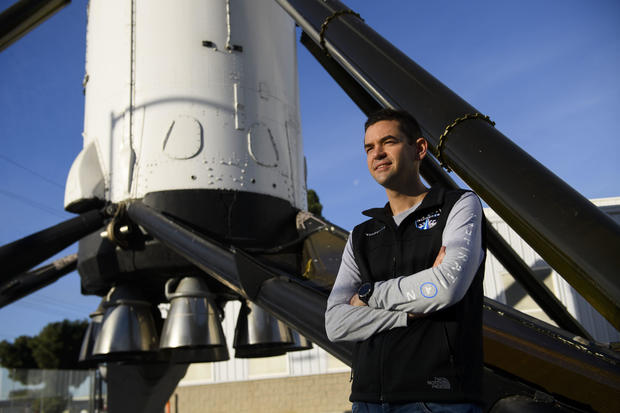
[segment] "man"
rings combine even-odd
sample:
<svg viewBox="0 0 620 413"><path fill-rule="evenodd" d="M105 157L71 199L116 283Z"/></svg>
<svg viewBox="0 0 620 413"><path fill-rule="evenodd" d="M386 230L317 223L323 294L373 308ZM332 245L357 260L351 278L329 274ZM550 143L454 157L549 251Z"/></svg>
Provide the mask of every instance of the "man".
<svg viewBox="0 0 620 413"><path fill-rule="evenodd" d="M364 144L369 171L375 180L385 188L388 200L384 208L376 208L364 212L370 219L355 227L344 250L341 266L327 304L325 329L331 341L356 341L352 369L352 392L353 412L478 412L481 399L482 353L482 283L485 255L481 204L472 192L461 190L449 190L439 187L426 188L419 175L420 164L427 152L427 145L415 120L405 112L384 109L370 116L366 123Z"/></svg>

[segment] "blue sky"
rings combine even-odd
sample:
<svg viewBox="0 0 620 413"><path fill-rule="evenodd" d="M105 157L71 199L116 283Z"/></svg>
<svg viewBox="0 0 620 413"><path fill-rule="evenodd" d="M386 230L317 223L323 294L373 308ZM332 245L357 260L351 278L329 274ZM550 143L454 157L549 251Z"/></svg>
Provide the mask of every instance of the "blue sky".
<svg viewBox="0 0 620 413"><path fill-rule="evenodd" d="M529 1L509 2L487 1L363 1L346 1L372 27L481 112L491 116L499 130L588 198L620 196L620 139L620 4L616 1ZM64 185L69 168L82 146L84 53L86 21L86 1L77 0L0 54L0 205L0 245L12 241L72 217L63 211ZM372 181L366 169L362 146L364 116L299 44L299 74L304 148L308 166L308 187L316 189L324 206L324 216L348 230L362 219L361 210L385 203L384 191ZM78 275L74 272L53 285L0 310L0 340L35 334L50 321L85 318L98 305L98 298L80 296ZM9 6L13 1L0 0L0 10ZM59 255L63 256L76 250L74 246Z"/></svg>

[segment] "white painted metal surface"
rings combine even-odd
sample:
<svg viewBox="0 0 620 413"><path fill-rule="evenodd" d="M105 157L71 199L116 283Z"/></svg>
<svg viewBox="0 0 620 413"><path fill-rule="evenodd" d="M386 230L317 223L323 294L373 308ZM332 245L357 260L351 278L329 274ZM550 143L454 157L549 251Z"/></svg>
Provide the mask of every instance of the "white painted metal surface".
<svg viewBox="0 0 620 413"><path fill-rule="evenodd" d="M86 98L84 136L84 148L94 147L102 172L105 199L115 202L141 197L150 192L186 189L213 189L246 191L283 198L298 208L306 208L305 182L298 102L296 47L294 24L275 2L268 0L186 0L179 2L160 0L90 0L88 19L85 88ZM80 174L93 174L78 158L67 183L65 205L100 195L77 181Z"/></svg>

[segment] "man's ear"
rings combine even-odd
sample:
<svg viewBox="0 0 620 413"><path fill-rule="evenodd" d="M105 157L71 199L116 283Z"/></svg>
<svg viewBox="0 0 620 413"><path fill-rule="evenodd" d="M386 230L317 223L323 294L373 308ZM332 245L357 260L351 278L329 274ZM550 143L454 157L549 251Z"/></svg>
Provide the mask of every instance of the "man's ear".
<svg viewBox="0 0 620 413"><path fill-rule="evenodd" d="M420 160L420 161L426 156L428 147L428 144L425 138L419 137L416 141L416 160Z"/></svg>

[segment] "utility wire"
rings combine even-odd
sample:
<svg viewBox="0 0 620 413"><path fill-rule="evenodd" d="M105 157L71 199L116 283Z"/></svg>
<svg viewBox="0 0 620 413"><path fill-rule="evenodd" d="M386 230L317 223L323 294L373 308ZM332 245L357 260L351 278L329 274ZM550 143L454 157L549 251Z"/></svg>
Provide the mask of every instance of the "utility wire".
<svg viewBox="0 0 620 413"><path fill-rule="evenodd" d="M82 306L59 300L53 297L39 294L35 298L43 301L43 303L47 303L50 305L65 309L84 315L84 312L89 310L85 310Z"/></svg>
<svg viewBox="0 0 620 413"><path fill-rule="evenodd" d="M21 299L11 304L17 307L22 308L26 310L34 311L49 315L53 315L58 317L67 318L76 317L78 316L82 319L87 318L88 314L82 311L73 310L69 310L53 305L40 302L37 302L26 299Z"/></svg>
<svg viewBox="0 0 620 413"><path fill-rule="evenodd" d="M57 210L46 205L30 199L26 197L20 195L0 188L0 194L4 195L22 202L32 207L39 209L43 211L61 218L65 218L67 217L57 212Z"/></svg>
<svg viewBox="0 0 620 413"><path fill-rule="evenodd" d="M62 189L64 189L64 186L29 168L9 158L4 155L0 154L0 159L2 159L7 162L28 172L52 185L53 185Z"/></svg>
<svg viewBox="0 0 620 413"><path fill-rule="evenodd" d="M56 308L48 308L36 307L31 303L27 302L20 300L11 304L26 310L33 311L48 315L48 316L52 315L60 317L66 317L67 312Z"/></svg>
<svg viewBox="0 0 620 413"><path fill-rule="evenodd" d="M72 306L62 301L53 299L49 297L43 297L39 295L36 297L30 297L21 300L30 305L35 305L46 306L68 312L79 314L85 317L85 311L89 311L77 306Z"/></svg>

